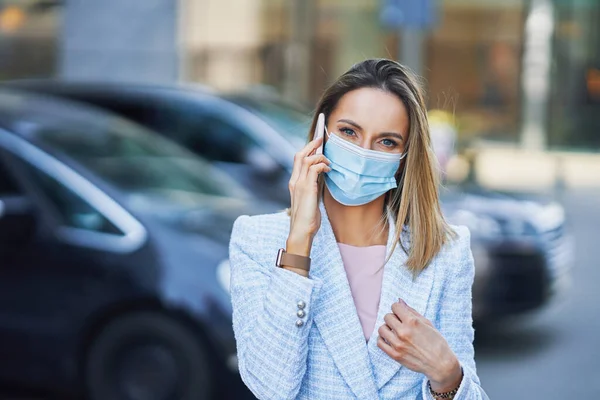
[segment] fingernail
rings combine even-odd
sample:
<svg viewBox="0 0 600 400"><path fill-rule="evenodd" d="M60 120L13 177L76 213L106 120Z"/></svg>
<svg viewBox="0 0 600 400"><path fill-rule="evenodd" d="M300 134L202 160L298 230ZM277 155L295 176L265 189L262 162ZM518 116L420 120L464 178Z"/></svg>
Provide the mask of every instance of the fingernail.
<svg viewBox="0 0 600 400"><path fill-rule="evenodd" d="M403 299L399 298L398 297L398 302L403 305L406 305L405 301Z"/></svg>

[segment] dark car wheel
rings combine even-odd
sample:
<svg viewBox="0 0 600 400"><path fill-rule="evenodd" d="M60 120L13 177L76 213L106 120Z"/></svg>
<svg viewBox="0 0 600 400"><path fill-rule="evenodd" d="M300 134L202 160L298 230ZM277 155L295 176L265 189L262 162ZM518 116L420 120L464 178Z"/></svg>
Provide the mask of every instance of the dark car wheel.
<svg viewBox="0 0 600 400"><path fill-rule="evenodd" d="M156 313L145 312L129 315L112 321L99 333L89 350L85 365L86 398L90 400L198 400L209 399L211 395L211 387L210 370L206 354L199 339L192 330L170 317Z"/></svg>

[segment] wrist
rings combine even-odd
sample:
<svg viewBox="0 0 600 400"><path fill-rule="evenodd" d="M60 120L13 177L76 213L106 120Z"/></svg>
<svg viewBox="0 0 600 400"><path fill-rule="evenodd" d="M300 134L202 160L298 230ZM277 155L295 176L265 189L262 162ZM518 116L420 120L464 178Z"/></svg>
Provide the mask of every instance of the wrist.
<svg viewBox="0 0 600 400"><path fill-rule="evenodd" d="M309 271L304 270L299 268L296 268L288 266L282 266L282 268L295 273L302 276L307 277L309 276Z"/></svg>
<svg viewBox="0 0 600 400"><path fill-rule="evenodd" d="M285 251L290 254L308 257L310 256L310 252L312 245L312 239L308 237L304 237L300 235L295 237L290 234L286 242L286 247ZM296 273L305 277L308 277L309 273L307 270L302 269L284 265L283 268Z"/></svg>
<svg viewBox="0 0 600 400"><path fill-rule="evenodd" d="M290 233L286 242L286 252L292 254L308 257L310 256L310 252L312 245L312 236L305 234L298 234Z"/></svg>
<svg viewBox="0 0 600 400"><path fill-rule="evenodd" d="M437 376L428 377L430 382L431 387L435 392L439 392L441 393L450 391L456 388L461 384L463 377L463 372L460 363L455 356L451 362L447 363L447 367L445 367Z"/></svg>

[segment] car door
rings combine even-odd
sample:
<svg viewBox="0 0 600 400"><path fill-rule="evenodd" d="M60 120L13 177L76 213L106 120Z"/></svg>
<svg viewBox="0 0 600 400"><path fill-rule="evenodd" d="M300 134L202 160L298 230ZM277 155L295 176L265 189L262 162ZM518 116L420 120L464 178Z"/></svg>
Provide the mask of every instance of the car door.
<svg viewBox="0 0 600 400"><path fill-rule="evenodd" d="M118 298L134 292L132 283L128 281L125 267L127 254L136 248L125 249L123 243L128 233L90 203L87 198L76 190L77 182L72 180L78 174L46 154L28 145L19 147L34 151L23 157L11 151L0 150L0 199L5 207L0 219L1 260L0 265L0 344L0 377L8 379L34 381L42 376L51 379L53 374L61 375L75 369L74 351L81 340L77 336L85 322L94 312ZM2 133L1 144L12 136ZM87 182L79 175L79 183Z"/></svg>

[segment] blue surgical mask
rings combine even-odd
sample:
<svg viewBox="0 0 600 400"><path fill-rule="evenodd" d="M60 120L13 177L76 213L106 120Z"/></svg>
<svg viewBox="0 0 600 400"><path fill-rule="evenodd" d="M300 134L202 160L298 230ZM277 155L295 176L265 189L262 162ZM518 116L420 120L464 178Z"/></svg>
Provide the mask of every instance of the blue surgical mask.
<svg viewBox="0 0 600 400"><path fill-rule="evenodd" d="M367 204L392 189L397 187L395 176L401 161L405 154L395 154L365 149L341 138L335 134L328 135L328 139L324 147L324 154L331 162L331 169L325 176L325 182L329 191L334 199L345 206L357 206Z"/></svg>

